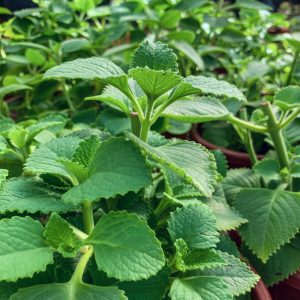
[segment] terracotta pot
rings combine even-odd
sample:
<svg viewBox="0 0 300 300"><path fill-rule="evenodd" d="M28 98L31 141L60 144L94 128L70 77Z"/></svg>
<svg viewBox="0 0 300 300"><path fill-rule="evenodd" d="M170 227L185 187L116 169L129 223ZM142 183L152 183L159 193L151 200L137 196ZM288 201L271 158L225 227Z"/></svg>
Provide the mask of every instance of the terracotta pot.
<svg viewBox="0 0 300 300"><path fill-rule="evenodd" d="M251 293L252 297L253 300L271 300L273 299L267 287L264 282L260 279L254 288ZM251 269L251 270L257 274L256 270L249 264L248 264ZM281 300L285 299L285 300L287 299L283 298Z"/></svg>
<svg viewBox="0 0 300 300"><path fill-rule="evenodd" d="M281 299L288 300L299 300L300 298L300 270L285 280L277 284L270 288L271 293L274 300L283 300Z"/></svg>
<svg viewBox="0 0 300 300"><path fill-rule="evenodd" d="M251 163L250 158L248 154L227 149L227 148L220 147L207 141L201 137L200 131L199 124L195 124L192 128L191 133L191 139L198 143L202 144L202 145L211 150L213 150L218 149L222 151L226 157L228 161L229 166L232 168L251 167ZM262 159L264 156L262 155L258 155L258 159Z"/></svg>

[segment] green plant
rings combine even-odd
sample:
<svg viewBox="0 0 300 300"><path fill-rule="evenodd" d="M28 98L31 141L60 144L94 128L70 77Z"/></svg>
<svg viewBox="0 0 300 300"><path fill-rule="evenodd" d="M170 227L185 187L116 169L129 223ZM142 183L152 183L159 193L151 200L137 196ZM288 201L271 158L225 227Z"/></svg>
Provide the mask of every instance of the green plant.
<svg viewBox="0 0 300 300"><path fill-rule="evenodd" d="M0 273L0 292L10 299L37 299L44 297L67 299L106 299L138 299L145 297L155 300L168 296L172 299L232 299L249 291L259 279L240 258L236 247L222 231L234 228L247 221L227 205L222 188L218 182L222 175L226 176L226 165L221 154L217 152L213 154L201 146L192 142L175 140L168 141L157 133L150 132L150 128L155 121L170 105L186 95L199 94L212 94L220 98L232 96L243 101L244 97L235 87L211 78L197 77L183 78L177 74L176 56L166 45L159 43L153 44L146 42L139 47L133 55L132 66L127 75L109 60L98 58L81 59L65 63L48 71L46 77L78 78L103 81L108 84L105 94L96 98L122 111L132 118L132 131L116 137L96 129L86 129L53 139L37 148L25 161L24 176L5 180L7 172L2 170L0 194L0 212L7 216L0 221L0 259L6 271ZM218 103L216 99L212 99L212 104Z"/></svg>

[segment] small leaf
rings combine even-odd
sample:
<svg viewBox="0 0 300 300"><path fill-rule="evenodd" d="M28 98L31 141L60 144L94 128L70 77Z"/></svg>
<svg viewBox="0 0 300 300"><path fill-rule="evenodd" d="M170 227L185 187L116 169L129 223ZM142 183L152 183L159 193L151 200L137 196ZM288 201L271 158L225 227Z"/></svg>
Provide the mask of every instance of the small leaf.
<svg viewBox="0 0 300 300"><path fill-rule="evenodd" d="M53 263L53 250L46 245L43 236L43 226L37 221L35 221L29 217L24 218L16 216L10 219L2 219L0 222L0 262L2 269L6 271L0 273L0 281L16 281L21 278L28 277L32 277L34 273L38 272L45 271L47 265Z"/></svg>
<svg viewBox="0 0 300 300"><path fill-rule="evenodd" d="M55 249L60 253L66 258L71 257L75 257L78 253L81 243L77 238L73 232L68 222L62 218L57 214L53 213L51 216L47 224L46 225L46 229L43 234L46 240L47 244Z"/></svg>
<svg viewBox="0 0 300 300"><path fill-rule="evenodd" d="M275 253L280 247L294 237L299 230L300 226L300 221L299 217L300 211L300 194L295 192L283 191L278 190L258 189L253 188L251 189L243 189L238 195L234 206L249 222L240 227L240 233L243 239L250 248L263 262L267 261L271 254Z"/></svg>
<svg viewBox="0 0 300 300"><path fill-rule="evenodd" d="M75 210L75 206L71 204L65 204L61 198L61 194L54 191L50 189L44 184L40 181L32 178L12 178L3 183L0 189L0 213L4 214L8 212L14 212L16 211L21 213L25 212L33 213L40 212L46 214L50 212L65 212Z"/></svg>
<svg viewBox="0 0 300 300"><path fill-rule="evenodd" d="M253 168L256 173L264 178L266 178L276 180L280 179L280 166L278 160L266 158L256 163Z"/></svg>
<svg viewBox="0 0 300 300"><path fill-rule="evenodd" d="M3 97L9 94L17 92L23 90L29 90L33 89L29 86L20 84L12 84L10 85L1 87L0 90L0 99L5 98Z"/></svg>
<svg viewBox="0 0 300 300"><path fill-rule="evenodd" d="M211 195L217 182L216 180L218 176L216 169L216 165L213 156L210 152L200 145L195 143L184 141L178 141L158 147L152 147L142 141L132 134L127 134L128 137L136 144L148 155L162 166L169 168L178 175L190 183L204 195L207 196Z"/></svg>
<svg viewBox="0 0 300 300"><path fill-rule="evenodd" d="M230 113L227 109L219 100L212 97L196 97L191 100L190 99L184 100L179 100L173 103L164 110L163 115L165 117L183 122L195 123L199 123L217 120L226 120L226 117L230 115Z"/></svg>
<svg viewBox="0 0 300 300"><path fill-rule="evenodd" d="M135 68L138 67L143 68L147 67L153 70L161 70L166 71L177 72L177 58L172 49L168 48L167 45L160 42L153 43L146 41L140 45L134 52L132 57L131 68Z"/></svg>
<svg viewBox="0 0 300 300"><path fill-rule="evenodd" d="M296 86L289 86L284 88L283 88L278 92L275 95L275 99L274 103L279 107L284 110L288 110L299 107L300 105L300 87Z"/></svg>
<svg viewBox="0 0 300 300"><path fill-rule="evenodd" d="M139 219L136 215L118 211L120 212L112 212L102 217L95 227L91 235L84 242L93 246L98 268L106 272L109 277L114 277L123 281L129 280L135 281L148 278L156 274L164 266L165 262L164 255L160 243L155 236L154 232L150 228L144 220Z"/></svg>
<svg viewBox="0 0 300 300"><path fill-rule="evenodd" d="M180 21L181 13L179 10L169 10L163 14L160 20L161 25L162 27L167 29L171 29L177 26L178 22Z"/></svg>
<svg viewBox="0 0 300 300"><path fill-rule="evenodd" d="M211 211L206 205L202 204L198 204L194 205L190 205L182 208L177 208L175 212L171 213L170 219L168 221L168 231L173 242L180 238L184 240L187 245L189 249L203 249L211 247L215 247L218 240L218 235L216 223L216 220Z"/></svg>
<svg viewBox="0 0 300 300"><path fill-rule="evenodd" d="M21 289L15 294L11 296L11 300L23 300L28 299L32 300L49 299L57 299L69 300L80 299L99 300L97 299L106 300L125 300L127 299L124 295L123 291L120 290L116 287L103 287L81 283L69 282L67 283L61 283L43 284Z"/></svg>

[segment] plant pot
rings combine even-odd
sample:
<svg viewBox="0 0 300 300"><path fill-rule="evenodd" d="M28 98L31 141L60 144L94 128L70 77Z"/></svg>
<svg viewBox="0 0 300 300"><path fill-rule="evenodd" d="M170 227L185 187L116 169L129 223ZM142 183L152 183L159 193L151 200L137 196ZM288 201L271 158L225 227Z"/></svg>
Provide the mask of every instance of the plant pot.
<svg viewBox="0 0 300 300"><path fill-rule="evenodd" d="M288 300L299 300L300 298L300 270L285 280L277 284L270 288L271 293L274 300L283 300L281 299Z"/></svg>
<svg viewBox="0 0 300 300"><path fill-rule="evenodd" d="M252 166L250 158L248 154L241 152L230 150L226 148L220 147L216 145L209 142L202 138L200 131L199 124L195 124L192 128L191 133L191 139L196 142L201 144L207 148L211 150L215 150L217 149L223 152L227 159L230 167L233 168L251 167ZM265 156L261 155L257 155L258 159L261 159Z"/></svg>

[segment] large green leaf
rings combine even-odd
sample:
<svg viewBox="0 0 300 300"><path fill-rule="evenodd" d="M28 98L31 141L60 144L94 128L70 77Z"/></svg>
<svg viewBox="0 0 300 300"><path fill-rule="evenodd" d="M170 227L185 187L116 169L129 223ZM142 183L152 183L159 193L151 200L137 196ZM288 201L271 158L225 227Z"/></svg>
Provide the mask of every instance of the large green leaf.
<svg viewBox="0 0 300 300"><path fill-rule="evenodd" d="M179 100L169 105L163 113L164 116L173 119L184 122L194 123L198 123L216 120L225 120L230 113L227 109L219 100L212 97L196 97L192 99L183 100Z"/></svg>
<svg viewBox="0 0 300 300"><path fill-rule="evenodd" d="M143 68L147 67L153 70L160 70L177 72L177 58L175 54L172 49L168 48L167 45L160 42L153 43L148 41L143 42L134 52L132 57L131 68L135 68L138 67Z"/></svg>
<svg viewBox="0 0 300 300"><path fill-rule="evenodd" d="M152 147L142 141L132 134L128 134L128 137L133 141L148 155L162 166L169 168L197 188L203 195L207 196L211 195L217 183L218 174L216 170L216 164L214 160L214 156L206 149L202 146L193 142L183 141L177 141L158 147Z"/></svg>
<svg viewBox="0 0 300 300"><path fill-rule="evenodd" d="M92 300L125 300L127 299L124 295L123 291L120 290L116 287L103 287L81 283L76 283L70 282L68 283L58 283L38 285L31 287L20 289L16 294L12 295L11 300L23 300L27 299L34 300L46 299L65 300L81 300L85 299Z"/></svg>
<svg viewBox="0 0 300 300"><path fill-rule="evenodd" d="M216 277L222 280L228 287L228 289L233 296L237 296L245 293L251 290L259 280L259 276L253 273L247 265L240 260L240 259L226 253L219 252L221 256L227 263L214 268L206 269L196 273L199 275Z"/></svg>
<svg viewBox="0 0 300 300"><path fill-rule="evenodd" d="M300 107L300 87L296 86L290 86L283 88L278 92L275 95L275 99L274 103L282 109L287 110L295 108Z"/></svg>
<svg viewBox="0 0 300 300"><path fill-rule="evenodd" d="M216 277L208 276L196 276L191 277L181 278L176 278L173 283L169 295L172 300L225 300L233 300L233 299L229 292L225 283L220 279Z"/></svg>
<svg viewBox="0 0 300 300"><path fill-rule="evenodd" d="M162 299L169 284L169 272L168 268L164 268L153 276L148 279L132 282L121 282L117 283L119 288L125 291L125 295L131 300L141 300L139 299L148 300L155 300Z"/></svg>
<svg viewBox="0 0 300 300"><path fill-rule="evenodd" d="M65 257L75 257L78 253L81 243L76 236L67 221L62 218L58 215L54 213L51 216L47 224L46 225L46 229L43 234L46 240L47 244L55 249L59 252Z"/></svg>
<svg viewBox="0 0 300 300"><path fill-rule="evenodd" d="M215 247L218 240L218 234L217 229L216 220L210 209L206 205L202 204L195 204L176 209L176 211L172 212L170 217L168 221L168 231L173 242L180 238L184 240L189 249L203 249L211 247Z"/></svg>
<svg viewBox="0 0 300 300"><path fill-rule="evenodd" d="M148 68L143 68L137 67L129 70L129 75L137 81L139 85L148 97L150 99L156 99L160 96L165 93L172 88L176 86L182 81L182 77L173 72L160 70L152 70Z"/></svg>
<svg viewBox="0 0 300 300"><path fill-rule="evenodd" d="M20 217L14 217L10 219L2 219L0 222L0 263L3 271L0 274L0 281L4 280L7 281L15 281L21 278L28 277L32 277L34 273L44 271L47 265L53 263L53 250L46 245L43 236L43 226L37 221L35 221L29 217L22 218Z"/></svg>
<svg viewBox="0 0 300 300"><path fill-rule="evenodd" d="M66 193L63 196L64 201L71 203L78 204L84 201L95 201L101 198L110 198L119 195L123 195L130 191L138 192L142 188L151 183L151 179L150 172L146 165L145 160L135 145L131 141L126 141L122 138L111 138L101 143L102 144L97 149L90 164L89 173L89 177L81 184L72 188Z"/></svg>
<svg viewBox="0 0 300 300"><path fill-rule="evenodd" d="M92 57L90 58L79 58L75 60L63 63L50 69L43 75L47 78L55 78L78 79L84 79L91 80L98 79L104 82L112 85L126 93L129 89L127 76L120 67L115 64L109 60L105 58Z"/></svg>
<svg viewBox="0 0 300 300"><path fill-rule="evenodd" d="M120 212L111 212L100 219L90 236L84 242L93 246L97 264L99 269L105 271L109 277L114 277L123 281L127 280L131 281L135 281L148 278L156 274L164 266L165 262L164 254L160 244L154 233L143 219L139 219L136 215L118 211Z"/></svg>
<svg viewBox="0 0 300 300"><path fill-rule="evenodd" d="M64 203L61 198L61 194L54 191L50 189L44 184L41 181L30 178L12 178L3 183L0 189L0 213L3 214L7 212L12 212L16 211L21 213L25 211L31 213L40 212L46 214L50 212L65 212L76 209L74 205Z"/></svg>
<svg viewBox="0 0 300 300"><path fill-rule="evenodd" d="M264 262L266 262L270 255L274 253L284 244L294 237L299 230L300 226L300 220L299 216L300 212L300 194L298 193L278 190L258 189L252 188L254 189L243 189L238 195L235 202L235 207L249 222L241 226L240 233L243 239L252 251Z"/></svg>

